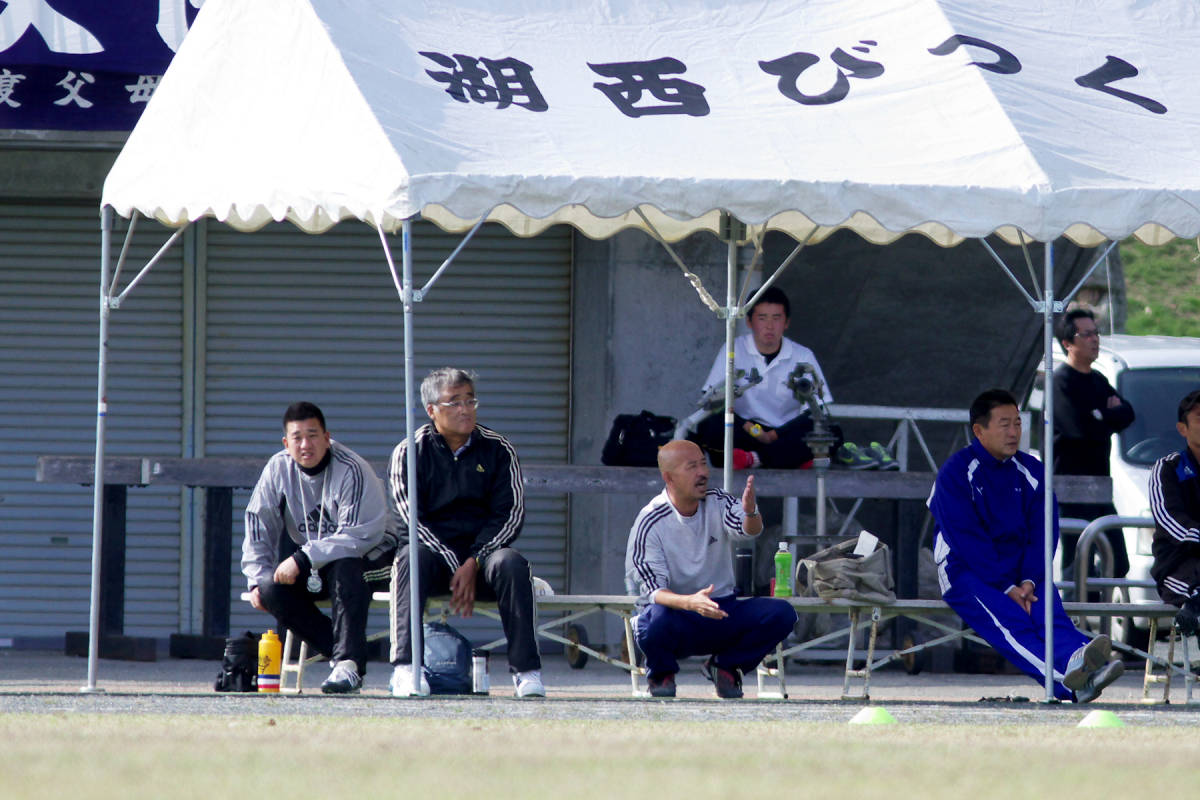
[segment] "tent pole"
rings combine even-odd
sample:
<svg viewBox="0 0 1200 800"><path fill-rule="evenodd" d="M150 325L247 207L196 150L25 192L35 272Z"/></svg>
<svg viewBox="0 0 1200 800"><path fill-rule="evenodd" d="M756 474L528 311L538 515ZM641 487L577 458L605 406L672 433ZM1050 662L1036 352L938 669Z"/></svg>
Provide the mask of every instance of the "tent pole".
<svg viewBox="0 0 1200 800"><path fill-rule="evenodd" d="M1054 662L1053 598L1052 565L1054 550L1054 540L1053 536L1055 517L1053 485L1053 466L1054 452L1053 429L1054 398L1053 385L1053 318L1054 314L1053 261L1052 240L1044 243L1045 259L1043 305L1043 330L1044 360L1042 442L1044 500L1043 514L1044 532L1043 548L1044 568L1041 596L1043 604L1045 640L1045 703L1053 702Z"/></svg>
<svg viewBox="0 0 1200 800"><path fill-rule="evenodd" d="M407 447L407 490L409 521L408 560L410 604L410 640L412 644L412 679L411 694L419 695L423 664L422 609L420 604L418 558L418 501L416 481L416 462L413 405L413 355L412 332L413 298L412 247L412 219L404 219L402 225L402 291L404 330L405 420Z"/></svg>
<svg viewBox="0 0 1200 800"><path fill-rule="evenodd" d="M789 255L764 283L758 288L753 296L746 304L747 307L754 305L765 291L776 282L783 272L803 250L815 232L815 227L793 250Z"/></svg>
<svg viewBox="0 0 1200 800"><path fill-rule="evenodd" d="M1119 240L1112 240L1102 254L1094 262L1077 284L1060 300L1064 304L1069 303L1097 269L1102 262L1107 266L1109 254L1119 242Z"/></svg>
<svg viewBox="0 0 1200 800"><path fill-rule="evenodd" d="M719 314L721 309L705 288L700 278L689 270L675 251L639 207L634 210L642 219L647 226L647 232L657 241L661 244L697 292L702 302L711 310Z"/></svg>
<svg viewBox="0 0 1200 800"><path fill-rule="evenodd" d="M100 305L97 381L97 407L93 497L93 519L87 679L87 685L81 688L82 693L101 693L105 690L97 687L97 674L101 578L100 574L103 527L105 437L108 327L111 310L108 285L111 262L112 207L106 206L101 209L101 248Z"/></svg>
<svg viewBox="0 0 1200 800"><path fill-rule="evenodd" d="M737 248L735 237L730 234L727 244L726 346L726 370L724 420L723 475L723 488L727 493L732 491L732 462L733 448L735 359L734 354L734 343L737 319L735 308Z"/></svg>

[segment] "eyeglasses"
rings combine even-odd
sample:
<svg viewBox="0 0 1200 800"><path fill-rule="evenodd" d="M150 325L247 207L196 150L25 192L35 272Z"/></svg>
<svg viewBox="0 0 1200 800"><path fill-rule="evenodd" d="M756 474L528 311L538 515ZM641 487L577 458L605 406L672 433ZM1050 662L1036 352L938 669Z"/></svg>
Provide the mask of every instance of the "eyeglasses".
<svg viewBox="0 0 1200 800"><path fill-rule="evenodd" d="M478 399L473 397L464 400L456 401L439 401L433 404L444 409L474 409L478 407L479 403Z"/></svg>
<svg viewBox="0 0 1200 800"><path fill-rule="evenodd" d="M1090 331L1076 331L1073 336L1076 338L1099 338L1099 330L1092 330Z"/></svg>

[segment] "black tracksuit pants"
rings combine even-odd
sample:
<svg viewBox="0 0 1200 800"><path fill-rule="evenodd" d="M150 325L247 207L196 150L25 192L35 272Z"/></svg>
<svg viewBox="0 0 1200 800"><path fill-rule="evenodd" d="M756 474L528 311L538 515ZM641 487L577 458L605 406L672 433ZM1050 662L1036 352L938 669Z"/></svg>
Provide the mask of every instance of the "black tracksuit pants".
<svg viewBox="0 0 1200 800"><path fill-rule="evenodd" d="M514 673L540 669L541 663L534 632L535 622L531 570L527 561L517 550L505 547L488 556L477 574L476 595L477 600L497 602L503 630L508 644L507 656L510 668ZM407 543L400 543L393 567L392 587L394 612L391 664L412 664L412 651L410 613L409 549ZM445 559L420 545L418 557L420 606L423 614L428 597L448 594L450 581L453 575Z"/></svg>
<svg viewBox="0 0 1200 800"><path fill-rule="evenodd" d="M344 558L329 563L318 570L323 585L319 593L310 593L306 587L307 574L300 575L295 584L280 584L270 580L259 584L260 599L269 612L275 617L281 630L291 630L317 652L335 661L354 660L360 676L366 675L366 625L371 595L363 574L365 561L361 558ZM316 607L316 600L330 599L332 619Z"/></svg>

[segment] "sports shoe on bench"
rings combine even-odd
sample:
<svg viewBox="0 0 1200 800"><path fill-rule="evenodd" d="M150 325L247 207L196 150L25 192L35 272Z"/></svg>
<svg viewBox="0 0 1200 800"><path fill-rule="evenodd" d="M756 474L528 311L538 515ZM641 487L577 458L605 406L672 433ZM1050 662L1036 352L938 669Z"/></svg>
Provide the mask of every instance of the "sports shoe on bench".
<svg viewBox="0 0 1200 800"><path fill-rule="evenodd" d="M648 675L647 679L648 689L651 697L670 698L676 697L676 688L675 673L667 673L660 676Z"/></svg>
<svg viewBox="0 0 1200 800"><path fill-rule="evenodd" d="M713 657L709 657L702 665L702 674L713 683L718 697L724 699L737 699L743 697L742 682L740 674L735 670L728 670L716 664Z"/></svg>
<svg viewBox="0 0 1200 800"><path fill-rule="evenodd" d="M515 690L515 696L519 698L534 697L545 697L545 689L541 678L540 669L514 673L513 678Z"/></svg>
<svg viewBox="0 0 1200 800"><path fill-rule="evenodd" d="M1111 641L1108 636L1100 634L1083 646L1077 649L1069 659L1067 671L1063 679L1063 685L1077 693L1087 685L1092 675L1109 663L1111 656Z"/></svg>
<svg viewBox="0 0 1200 800"><path fill-rule="evenodd" d="M1099 697L1103 690L1123 674L1124 670L1123 662L1118 659L1107 663L1098 670L1089 675L1083 688L1076 691L1076 703L1088 703Z"/></svg>
<svg viewBox="0 0 1200 800"><path fill-rule="evenodd" d="M845 442L838 449L835 455L834 462L843 468L854 470L866 470L878 468L880 464L879 460L873 457L852 442Z"/></svg>
<svg viewBox="0 0 1200 800"><path fill-rule="evenodd" d="M358 672L356 663L352 660L340 660L335 663L329 677L321 684L321 692L328 694L347 694L358 693L362 684L362 680Z"/></svg>
<svg viewBox="0 0 1200 800"><path fill-rule="evenodd" d="M735 448L732 457L732 468L735 470L743 470L753 468L761 464L757 454L753 452Z"/></svg>
<svg viewBox="0 0 1200 800"><path fill-rule="evenodd" d="M866 454L879 462L878 469L886 471L894 471L900 469L900 465L885 446L876 441L872 441L865 449Z"/></svg>

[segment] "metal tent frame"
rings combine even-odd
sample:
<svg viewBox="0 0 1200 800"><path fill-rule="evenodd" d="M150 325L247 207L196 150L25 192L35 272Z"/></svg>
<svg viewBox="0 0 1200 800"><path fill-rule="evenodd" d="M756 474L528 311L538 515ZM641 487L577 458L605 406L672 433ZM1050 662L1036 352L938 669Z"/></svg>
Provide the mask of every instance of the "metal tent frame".
<svg viewBox="0 0 1200 800"><path fill-rule="evenodd" d="M100 316L97 376L97 407L87 683L80 691L87 693L102 692L97 684L105 442L107 408L108 340L109 317L182 235L188 225L178 227L124 289L117 293L118 283L136 229L137 213L133 213L115 269L111 262L113 209L105 205L101 210L101 237ZM383 229L377 228L380 243L403 308L405 397L405 426L408 449L410 633L414 645L413 694L418 694L423 649L419 592L417 520L419 515L416 481L412 321L414 304L421 301L488 218L484 214L420 289L413 288L412 218L402 221L401 268L398 272ZM748 281L737 292L738 242L745 239L745 228L737 221L723 214L722 237L727 243L726 306L718 305L695 274L689 270L670 245L644 216L650 235L663 246L694 287L703 303L725 322L726 351L724 489L731 492L734 385L733 345L737 321L765 290L775 283L806 247L811 234L797 245L748 300ZM1044 243L1043 287L1038 292L1035 272L1023 236L1020 242L1036 297L1025 286L985 239L980 242L1029 303L1033 311L1042 315L1045 374L1051 375L1054 314L1061 312L1118 243L1111 241L1074 288L1061 299L1054 298L1053 242ZM1043 521L1045 532L1043 586L1052 584L1053 537L1053 392L1047 392L1042 424L1043 478L1046 488ZM1045 603L1046 663L1053 663L1052 603ZM1045 702L1053 700L1053 670L1046 672ZM823 472L818 473L818 517L823 510ZM748 276L762 256L762 242L758 239Z"/></svg>

